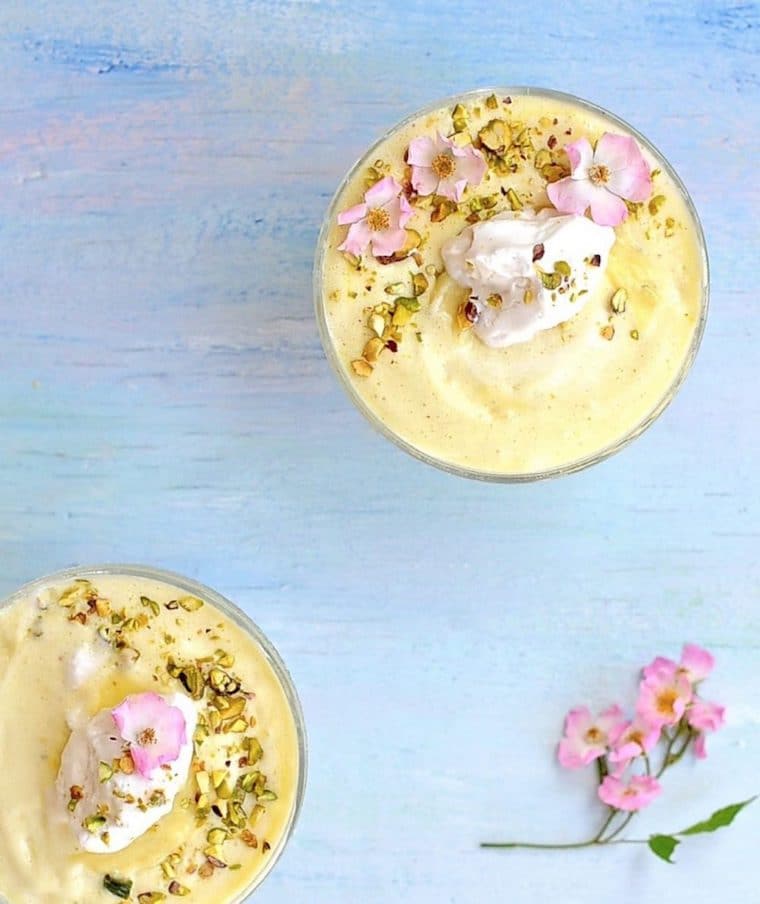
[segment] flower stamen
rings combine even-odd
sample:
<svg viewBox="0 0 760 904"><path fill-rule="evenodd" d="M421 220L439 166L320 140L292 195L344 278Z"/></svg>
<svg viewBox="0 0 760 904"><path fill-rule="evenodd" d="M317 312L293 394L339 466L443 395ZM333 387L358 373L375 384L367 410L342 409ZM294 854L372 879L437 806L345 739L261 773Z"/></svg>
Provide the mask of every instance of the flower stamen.
<svg viewBox="0 0 760 904"><path fill-rule="evenodd" d="M388 212L380 207L369 209L366 215L366 223L370 230L374 232L379 232L387 230L390 225L390 218Z"/></svg>
<svg viewBox="0 0 760 904"><path fill-rule="evenodd" d="M437 177L441 180L447 179L454 173L455 167L455 163L452 155L443 151L433 158L431 164L431 168Z"/></svg>
<svg viewBox="0 0 760 904"><path fill-rule="evenodd" d="M156 743L156 735L154 729L149 727L140 732L137 736L138 744L143 747L151 745Z"/></svg>
<svg viewBox="0 0 760 904"><path fill-rule="evenodd" d="M588 171L589 180L596 185L604 184L608 182L610 177L610 172L607 166L601 164L597 164L590 167Z"/></svg>

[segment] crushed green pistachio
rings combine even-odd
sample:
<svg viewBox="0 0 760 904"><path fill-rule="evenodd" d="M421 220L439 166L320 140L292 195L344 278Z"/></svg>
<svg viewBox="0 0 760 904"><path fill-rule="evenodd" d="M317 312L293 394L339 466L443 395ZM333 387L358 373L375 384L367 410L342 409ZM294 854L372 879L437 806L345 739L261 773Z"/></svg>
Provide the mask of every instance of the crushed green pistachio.
<svg viewBox="0 0 760 904"><path fill-rule="evenodd" d="M502 119L491 119L478 133L478 138L481 144L490 151L498 156L503 156L512 141L512 131L508 123Z"/></svg>
<svg viewBox="0 0 760 904"><path fill-rule="evenodd" d="M104 889L117 897L126 900L130 897L133 884L132 880L122 879L118 879L106 873L103 880L103 885Z"/></svg>

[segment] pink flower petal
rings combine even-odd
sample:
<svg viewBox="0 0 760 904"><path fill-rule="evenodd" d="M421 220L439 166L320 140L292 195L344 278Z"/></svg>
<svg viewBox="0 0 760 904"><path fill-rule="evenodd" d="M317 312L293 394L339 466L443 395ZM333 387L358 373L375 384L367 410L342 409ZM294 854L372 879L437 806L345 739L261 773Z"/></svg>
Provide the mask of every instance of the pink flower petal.
<svg viewBox="0 0 760 904"><path fill-rule="evenodd" d="M679 722L688 704L692 699L693 691L690 683L680 672L672 677L665 673L652 673L640 683L639 694L636 705L636 712L641 721L653 728L669 725L674 725Z"/></svg>
<svg viewBox="0 0 760 904"><path fill-rule="evenodd" d="M706 738L704 734L699 734L695 740L694 745L694 751L697 758L704 759L707 757L706 742Z"/></svg>
<svg viewBox="0 0 760 904"><path fill-rule="evenodd" d="M399 227L404 227L413 214L413 210L407 198L403 195L401 195L398 202L399 206L398 223Z"/></svg>
<svg viewBox="0 0 760 904"><path fill-rule="evenodd" d="M715 732L725 724L725 708L721 705L695 698L687 710L687 720L690 726L695 729L702 732Z"/></svg>
<svg viewBox="0 0 760 904"><path fill-rule="evenodd" d="M643 677L647 678L653 675L656 676L660 674L667 678L675 678L677 672L679 667L677 663L669 659L658 656L647 666L643 670Z"/></svg>
<svg viewBox="0 0 760 904"><path fill-rule="evenodd" d="M574 142L565 145L564 149L567 154L570 161L572 175L579 179L586 179L588 168L591 166L593 157L593 149L587 138L582 138Z"/></svg>
<svg viewBox="0 0 760 904"><path fill-rule="evenodd" d="M547 193L550 200L556 209L562 213L569 213L583 216L590 203L590 194L591 182L582 180L576 180L571 177L566 177L556 182L547 185Z"/></svg>
<svg viewBox="0 0 760 904"><path fill-rule="evenodd" d="M428 137L420 137L412 140L409 145L407 156L407 161L410 165L419 167L430 168L433 160L439 152L438 148L432 138Z"/></svg>
<svg viewBox="0 0 760 904"><path fill-rule="evenodd" d="M187 743L185 717L181 710L168 704L164 698L156 693L148 692L127 696L122 703L112 711L113 720L123 739L128 743L131 756L138 772L148 778L156 768L175 761L179 756L182 746Z"/></svg>
<svg viewBox="0 0 760 904"><path fill-rule="evenodd" d="M405 243L406 239L406 233L404 228L393 230L393 229L372 233L372 253L377 257L388 256L401 249Z"/></svg>
<svg viewBox="0 0 760 904"><path fill-rule="evenodd" d="M629 136L604 133L597 143L594 155L594 163L608 168L610 175L606 187L615 194L632 201L644 201L651 193L651 178L649 166L644 158L636 141Z"/></svg>
<svg viewBox="0 0 760 904"><path fill-rule="evenodd" d="M476 149L470 146L459 148L453 148L453 154L456 164L455 177L457 182L464 180L468 185L477 186L481 182L487 171L487 164L482 154Z"/></svg>
<svg viewBox="0 0 760 904"><path fill-rule="evenodd" d="M601 186L596 186L589 183L592 190L590 202L591 219L600 226L617 226L625 220L628 214L628 210L624 201L616 195Z"/></svg>
<svg viewBox="0 0 760 904"><path fill-rule="evenodd" d="M618 776L607 775L600 785L597 792L600 799L610 807L631 812L639 810L646 806L661 793L661 786L655 778L647 776L633 776L627 784Z"/></svg>
<svg viewBox="0 0 760 904"><path fill-rule="evenodd" d="M372 233L365 220L361 220L351 225L345 240L338 248L339 251L346 251L357 256L362 254L369 243Z"/></svg>
<svg viewBox="0 0 760 904"><path fill-rule="evenodd" d="M339 225L345 225L354 223L366 216L368 209L366 203L360 203L338 214L337 221Z"/></svg>
<svg viewBox="0 0 760 904"><path fill-rule="evenodd" d="M437 192L438 186L438 177L432 169L419 166L412 166L411 184L413 188L419 195L424 196L430 195Z"/></svg>
<svg viewBox="0 0 760 904"><path fill-rule="evenodd" d="M382 206L394 199L401 193L402 189L401 185L391 176L386 176L373 185L365 194L365 201L368 207L372 208Z"/></svg>
<svg viewBox="0 0 760 904"><path fill-rule="evenodd" d="M710 674L713 669L715 660L712 654L696 645L692 644L685 644L683 648L680 663L681 667L686 673L689 680L695 683L704 679Z"/></svg>

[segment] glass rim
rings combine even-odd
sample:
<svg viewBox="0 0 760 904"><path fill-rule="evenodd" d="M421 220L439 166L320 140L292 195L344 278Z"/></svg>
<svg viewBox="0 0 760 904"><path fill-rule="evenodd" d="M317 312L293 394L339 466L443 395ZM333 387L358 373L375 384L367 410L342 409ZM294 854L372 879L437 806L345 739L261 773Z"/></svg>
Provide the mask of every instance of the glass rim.
<svg viewBox="0 0 760 904"><path fill-rule="evenodd" d="M257 643L281 686L294 721L297 737L298 759L298 775L294 800L285 829L277 843L273 845L267 863L246 889L229 901L219 904L240 904L262 884L277 863L294 832L302 808L308 772L308 746L303 710L294 683L282 658L274 645L255 622L239 606L208 586L178 573L163 569L131 563L121 564L84 565L62 569L27 582L0 600L0 611L29 596L36 589L55 583L85 576L103 575L136 577L159 581L186 591L205 600L220 610Z"/></svg>
<svg viewBox="0 0 760 904"><path fill-rule="evenodd" d="M709 309L710 281L709 261L703 227L694 203L682 180L665 155L647 138L625 120L601 106L571 93L533 86L487 86L443 97L416 110L394 124L369 146L353 164L341 180L329 203L318 237L313 270L313 302L321 343L326 357L344 390L354 405L377 432L416 459L452 475L493 483L529 483L575 473L601 462L625 448L653 424L668 406L680 389L692 367L703 338ZM384 141L397 131L421 117L448 105L492 94L508 96L542 96L577 105L606 118L629 133L653 155L679 191L694 224L701 265L701 303L699 317L687 351L674 378L658 402L645 417L614 442L593 453L558 466L535 472L510 472L488 471L456 464L423 451L386 426L363 399L355 387L350 375L340 362L330 332L325 313L323 282L324 261L327 238L335 218L340 197L361 167Z"/></svg>

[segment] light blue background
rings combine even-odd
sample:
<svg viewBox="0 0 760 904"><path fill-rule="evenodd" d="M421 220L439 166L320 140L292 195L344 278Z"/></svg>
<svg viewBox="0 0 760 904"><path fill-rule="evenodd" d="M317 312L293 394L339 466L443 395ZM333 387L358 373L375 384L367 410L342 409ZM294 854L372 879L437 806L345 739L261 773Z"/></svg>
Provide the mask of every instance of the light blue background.
<svg viewBox="0 0 760 904"><path fill-rule="evenodd" d="M666 793L641 819L635 834L674 829L760 790L758 491L758 4L753 2L460 3L280 1L5 2L0 11L0 415L3 424L0 481L0 594L42 573L79 562L138 561L178 570L210 584L244 606L281 649L302 695L311 739L311 779L301 823L285 856L256 899L260 904L487 904L760 901L756 853L760 805L723 833L683 844L674 868L630 847L562 854L482 852L483 838L580 839L599 822L588 775L561 773L552 759L562 717L571 705L633 698L636 669L658 652L675 656L686 639L706 644L719 657L710 695L728 704L730 725L710 742L711 758L668 775ZM619 113L659 145L685 179L703 219L712 263L712 312L697 364L675 402L650 431L614 459L572 478L529 486L488 486L454 479L413 461L374 434L349 404L324 361L311 311L310 270L317 230L334 187L361 150L393 122L439 95L497 83L539 85L574 92Z"/></svg>

